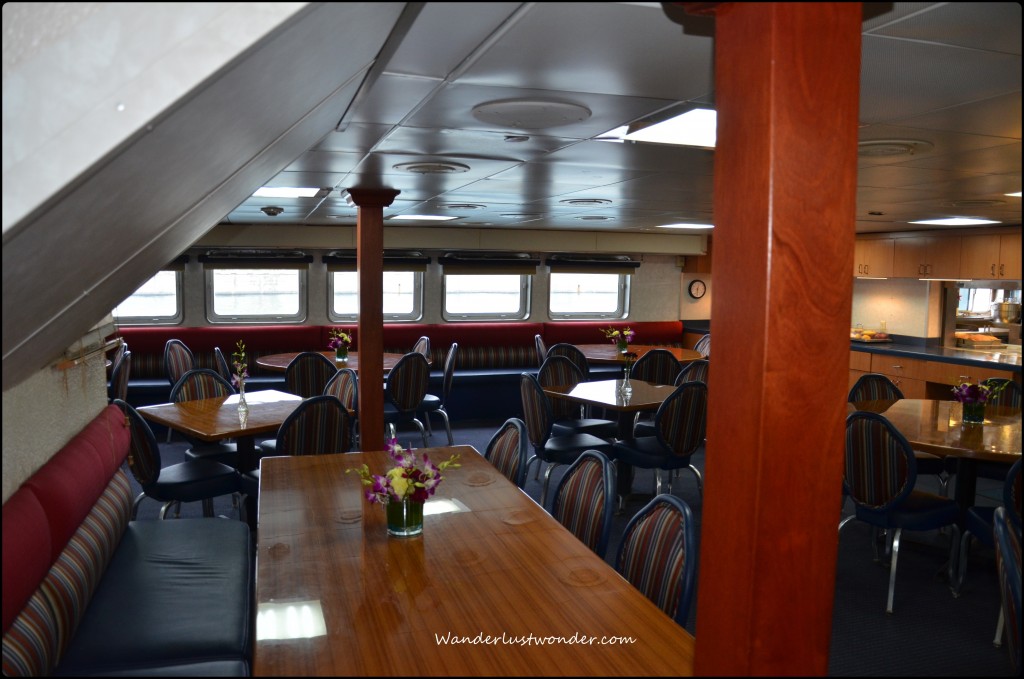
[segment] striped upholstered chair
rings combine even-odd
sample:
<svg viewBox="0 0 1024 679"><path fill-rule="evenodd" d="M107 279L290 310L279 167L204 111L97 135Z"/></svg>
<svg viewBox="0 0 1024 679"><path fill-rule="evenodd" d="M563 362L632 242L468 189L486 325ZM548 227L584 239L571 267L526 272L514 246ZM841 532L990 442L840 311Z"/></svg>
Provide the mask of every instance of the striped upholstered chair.
<svg viewBox="0 0 1024 679"><path fill-rule="evenodd" d="M298 354L289 364L286 369L285 376L286 391L304 398L322 395L328 381L336 374L337 370L335 363L319 352L307 351Z"/></svg>
<svg viewBox="0 0 1024 679"><path fill-rule="evenodd" d="M657 495L627 523L615 562L616 570L682 627L687 623L695 588L697 550L694 518L689 506L675 495Z"/></svg>
<svg viewBox="0 0 1024 679"><path fill-rule="evenodd" d="M116 399L123 401L127 401L127 392L130 373L132 355L130 351L124 351L119 357L113 365L109 387L109 397L111 400Z"/></svg>
<svg viewBox="0 0 1024 679"><path fill-rule="evenodd" d="M1015 675L1019 675L1021 668L1022 570L1021 529L1019 524L1015 526L1008 516L1007 507L998 507L994 515L994 529L996 562L1001 591L1003 617L1006 622L1006 629L1011 661Z"/></svg>
<svg viewBox="0 0 1024 679"><path fill-rule="evenodd" d="M655 414L655 434L615 443L613 451L616 459L636 467L655 470L655 494L661 494L661 469L670 472L677 469L689 469L695 474L698 490L702 495L702 477L699 471L691 462L692 455L703 445L706 433L707 387L703 382L693 381L678 386L664 401ZM671 493L672 474L668 474L668 492Z"/></svg>
<svg viewBox="0 0 1024 679"><path fill-rule="evenodd" d="M855 504L855 513L839 522L840 531L853 517L891 535L891 555L890 578L886 612L892 614L896 571L900 538L903 530L934 530L950 525L952 536L949 562L949 581L954 579L953 567L960 534L957 522L960 517L959 507L954 500L930 493L914 490L917 473L917 462L911 446L904 436L883 415L865 411L856 411L848 416L846 426L845 460L843 485L845 491Z"/></svg>
<svg viewBox="0 0 1024 679"><path fill-rule="evenodd" d="M411 352L404 355L395 365L388 374L384 392L384 423L397 426L413 422L420 431L424 447L430 446L424 424L416 417L417 411L425 396L429 385L430 367L424 355L417 352Z"/></svg>
<svg viewBox="0 0 1024 679"><path fill-rule="evenodd" d="M526 471L529 454L529 442L525 423L517 418L509 418L492 437L485 448L484 457L507 478L519 487L523 489L526 479Z"/></svg>
<svg viewBox="0 0 1024 679"><path fill-rule="evenodd" d="M652 349L643 355L633 364L630 375L631 379L652 382L665 385L672 385L681 370L681 366L678 360L671 352L665 349Z"/></svg>
<svg viewBox="0 0 1024 679"><path fill-rule="evenodd" d="M709 363L708 359L699 359L688 363L682 367L673 384L676 386L688 381L702 381L707 385L708 381Z"/></svg>
<svg viewBox="0 0 1024 679"><path fill-rule="evenodd" d="M341 368L328 382L324 391L325 395L335 396L349 412L352 419L354 430L353 447L358 446L358 376L355 370L348 368Z"/></svg>
<svg viewBox="0 0 1024 679"><path fill-rule="evenodd" d="M178 382L185 373L197 367L192 351L180 340L176 339L170 339L165 343L164 356L165 372L172 387Z"/></svg>
<svg viewBox="0 0 1024 679"><path fill-rule="evenodd" d="M553 356L564 356L570 359L580 370L583 381L590 380L589 361L580 349L574 345L569 343L558 343L547 349L546 358Z"/></svg>
<svg viewBox="0 0 1024 679"><path fill-rule="evenodd" d="M215 368L218 374L229 382L233 382L234 376L231 368L223 352L219 347L215 347L214 350L215 364Z"/></svg>
<svg viewBox="0 0 1024 679"><path fill-rule="evenodd" d="M213 370L207 369L194 369L186 372L173 387L170 394L170 401L176 403L188 401L230 396L236 392L230 383ZM208 459L236 467L238 458L236 444L228 441L206 442L186 436L186 440L192 445L185 453L186 458L195 459Z"/></svg>
<svg viewBox="0 0 1024 679"><path fill-rule="evenodd" d="M352 449L353 421L348 411L335 396L319 395L305 399L284 421L277 432L275 451L276 455L314 455L344 453Z"/></svg>
<svg viewBox="0 0 1024 679"><path fill-rule="evenodd" d="M550 402L554 419L552 431L554 435L585 433L604 439L614 438L618 430L618 422L606 419L584 417L583 409L580 404L561 398L551 398ZM544 360L537 374L537 380L542 387L560 386L565 387L574 387L583 380L583 375L577 365L566 356L553 355Z"/></svg>
<svg viewBox="0 0 1024 679"><path fill-rule="evenodd" d="M589 450L582 453L565 473L556 488L552 502L551 515L600 557L605 558L615 505L616 491L616 472L612 462L605 454L598 451Z"/></svg>

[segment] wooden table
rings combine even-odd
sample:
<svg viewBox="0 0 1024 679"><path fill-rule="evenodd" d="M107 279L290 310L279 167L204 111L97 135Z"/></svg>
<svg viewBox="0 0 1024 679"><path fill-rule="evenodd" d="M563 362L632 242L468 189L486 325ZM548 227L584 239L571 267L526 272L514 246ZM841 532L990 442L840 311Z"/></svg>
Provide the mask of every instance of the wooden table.
<svg viewBox="0 0 1024 679"><path fill-rule="evenodd" d="M694 639L469 446L424 449L435 463L460 452L462 467L448 471L433 500L448 500L462 511L431 515L429 503L422 537L398 538L386 535L383 507L366 502L358 476L344 471L367 462L374 473L383 473L387 459L381 452L262 459L256 587L257 627L252 669L254 676L361 676L692 675ZM602 645L610 637L629 637L632 641ZM444 643L450 634L462 643Z"/></svg>
<svg viewBox="0 0 1024 679"><path fill-rule="evenodd" d="M298 356L300 352L292 352L290 353L273 354L260 357L256 359L256 364L268 370L278 372L284 372L289 364ZM347 361L338 361L334 350L319 352L336 364L337 369L350 368L358 372L359 366L358 352L354 351L349 352ZM389 372L405 354L383 353L383 368L385 373Z"/></svg>
<svg viewBox="0 0 1024 679"><path fill-rule="evenodd" d="M1021 457L1021 409L1003 406L989 406L986 410L985 424L962 424L962 405L957 401L922 399L903 399L894 401L866 401L848 405L848 411L865 410L882 414L906 437L915 450L957 459L955 498L963 510L974 505L978 462L993 462L1009 466Z"/></svg>
<svg viewBox="0 0 1024 679"><path fill-rule="evenodd" d="M297 395L275 390L263 390L245 393L249 411L243 422L237 410L239 395L148 406L138 408L139 413L148 420L174 429L203 441L211 442L235 438L238 450L238 470L243 471L254 469L257 465L255 437L260 436L273 437L282 423L303 399Z"/></svg>
<svg viewBox="0 0 1024 679"><path fill-rule="evenodd" d="M580 344L574 345L580 349L590 363L599 364L624 364L625 362L616 346L609 342L598 344ZM675 347L651 345L629 345L629 351L637 355L637 360L652 349L663 349L671 352L680 363L684 365L704 357L696 350Z"/></svg>

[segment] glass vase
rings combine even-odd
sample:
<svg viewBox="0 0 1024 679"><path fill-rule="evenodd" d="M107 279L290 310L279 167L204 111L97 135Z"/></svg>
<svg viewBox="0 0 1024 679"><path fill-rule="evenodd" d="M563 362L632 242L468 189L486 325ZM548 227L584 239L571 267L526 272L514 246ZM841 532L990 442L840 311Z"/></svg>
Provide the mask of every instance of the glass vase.
<svg viewBox="0 0 1024 679"><path fill-rule="evenodd" d="M244 380L240 378L238 381L238 388L239 396L238 407L237 407L240 420L244 424L247 419L249 411L245 395L245 385Z"/></svg>
<svg viewBox="0 0 1024 679"><path fill-rule="evenodd" d="M628 343L624 341L617 341L617 347L619 354L626 354L628 351Z"/></svg>
<svg viewBox="0 0 1024 679"><path fill-rule="evenodd" d="M963 411L962 416L962 422L965 424L983 424L985 417L985 404L977 402L971 403L963 402L962 407Z"/></svg>
<svg viewBox="0 0 1024 679"><path fill-rule="evenodd" d="M337 347L336 350L336 361L341 362L347 362L348 358L348 347Z"/></svg>
<svg viewBox="0 0 1024 679"><path fill-rule="evenodd" d="M398 501L390 500L386 505L387 529L390 536L407 537L419 535L423 532L423 513L424 503L407 499Z"/></svg>
<svg viewBox="0 0 1024 679"><path fill-rule="evenodd" d="M623 378L619 389L620 393L627 401L632 392L632 386L630 380L630 367L625 367L623 373Z"/></svg>

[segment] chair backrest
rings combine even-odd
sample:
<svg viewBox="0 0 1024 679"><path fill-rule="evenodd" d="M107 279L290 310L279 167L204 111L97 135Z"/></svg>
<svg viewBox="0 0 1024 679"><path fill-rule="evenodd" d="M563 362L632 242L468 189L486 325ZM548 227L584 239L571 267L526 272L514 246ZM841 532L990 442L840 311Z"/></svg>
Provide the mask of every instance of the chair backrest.
<svg viewBox="0 0 1024 679"><path fill-rule="evenodd" d="M388 400L400 411L414 411L422 401L428 390L430 369L426 357L418 352L411 352L404 355L388 373L384 396Z"/></svg>
<svg viewBox="0 0 1024 679"><path fill-rule="evenodd" d="M1003 486L1003 505L1007 511L1007 516L1018 532L1022 531L1022 459L1018 458L1009 470Z"/></svg>
<svg viewBox="0 0 1024 679"><path fill-rule="evenodd" d="M219 347L215 347L214 350L215 364L215 368L219 375L230 383L232 383L234 375L233 374L231 368L222 351Z"/></svg>
<svg viewBox="0 0 1024 679"><path fill-rule="evenodd" d="M286 390L290 393L306 398L323 395L327 382L334 376L338 369L335 363L319 352L308 351L299 353L289 364L286 369L285 376Z"/></svg>
<svg viewBox="0 0 1024 679"><path fill-rule="evenodd" d="M421 336L414 345L412 351L421 354L429 360L431 356L431 348L429 336Z"/></svg>
<svg viewBox="0 0 1024 679"><path fill-rule="evenodd" d="M111 358L111 364L115 366L124 354L124 353L128 351L128 343L122 339L120 342L118 347L115 352Z"/></svg>
<svg viewBox="0 0 1024 679"><path fill-rule="evenodd" d="M567 343L558 343L549 348L545 357L556 356L564 356L569 358L579 368L584 380L589 380L589 363L582 351L574 345Z"/></svg>
<svg viewBox="0 0 1024 679"><path fill-rule="evenodd" d="M589 450L582 453L564 474L556 489L552 503L551 515L603 559L606 551L616 502L616 472L612 462L605 454L595 450Z"/></svg>
<svg viewBox="0 0 1024 679"><path fill-rule="evenodd" d="M484 457L507 478L522 489L526 480L526 469L529 452L529 440L524 422L517 418L509 418L491 438L486 447Z"/></svg>
<svg viewBox="0 0 1024 679"><path fill-rule="evenodd" d="M1022 395L1022 389L1020 384L1010 379L1004 378L987 378L981 382L991 388L1004 384L1006 385L987 401L991 404L1014 407L1021 407Z"/></svg>
<svg viewBox="0 0 1024 679"><path fill-rule="evenodd" d="M194 356L190 349L180 340L176 339L171 339L166 342L164 352L164 357L165 371L171 385L172 386L178 382L183 374L196 367Z"/></svg>
<svg viewBox="0 0 1024 679"><path fill-rule="evenodd" d="M538 372L537 379L541 387L561 386L572 387L583 381L583 376L578 366L565 356L552 355L544 359ZM563 399L549 399L552 415L555 420L564 419L579 419L581 412L580 404Z"/></svg>
<svg viewBox="0 0 1024 679"><path fill-rule="evenodd" d="M707 385L699 380L680 384L660 406L655 415L655 428L659 441L675 455L685 457L693 454L703 443L706 436L707 402Z"/></svg>
<svg viewBox="0 0 1024 679"><path fill-rule="evenodd" d="M885 400L899 400L904 398L903 393L887 376L875 373L868 373L861 376L851 389L848 395L848 402L852 403L860 401Z"/></svg>
<svg viewBox="0 0 1024 679"><path fill-rule="evenodd" d="M677 386L685 382L692 381L700 381L708 384L709 361L706 359L699 359L688 363L682 367L673 384Z"/></svg>
<svg viewBox="0 0 1024 679"><path fill-rule="evenodd" d="M109 398L126 401L127 397L128 382L130 377L131 359L132 354L129 350L121 354L119 359L114 363L111 374Z"/></svg>
<svg viewBox="0 0 1024 679"><path fill-rule="evenodd" d="M297 456L341 453L348 452L352 446L353 422L347 410L335 396L319 395L304 400L285 420L279 428L276 440L276 454Z"/></svg>
<svg viewBox="0 0 1024 679"><path fill-rule="evenodd" d="M672 385L681 371L681 366L678 360L671 352L665 349L652 349L639 358L632 366L630 378L665 385Z"/></svg>
<svg viewBox="0 0 1024 679"><path fill-rule="evenodd" d="M194 369L185 373L171 389L170 400L175 403L179 402L213 398L233 395L235 391L231 384L216 372L209 369Z"/></svg>
<svg viewBox="0 0 1024 679"><path fill-rule="evenodd" d="M883 415L865 411L859 411L849 414L846 423L844 477L844 489L858 506L870 511L884 512L900 504L913 490L917 475L914 451L906 439Z"/></svg>
<svg viewBox="0 0 1024 679"><path fill-rule="evenodd" d="M323 394L336 397L348 410L354 413L358 413L358 377L356 372L350 368L342 368L328 381Z"/></svg>
<svg viewBox="0 0 1024 679"><path fill-rule="evenodd" d="M538 366L543 364L547 354L547 348L542 336L540 334L536 334L534 338L535 348L538 362Z"/></svg>
<svg viewBox="0 0 1024 679"><path fill-rule="evenodd" d="M457 343L453 341L446 355L444 366L441 402L442 406L446 403L452 387L454 376L454 372L457 364L459 348Z"/></svg>
<svg viewBox="0 0 1024 679"><path fill-rule="evenodd" d="M542 449L550 437L553 420L553 416L550 403L548 399L536 377L528 373L521 373L520 386L523 414L529 440L536 451Z"/></svg>
<svg viewBox="0 0 1024 679"><path fill-rule="evenodd" d="M129 468L136 480L144 491L159 479L161 467L161 458L158 444L152 431L145 419L129 404L123 400L115 398L112 403L117 406L124 412L126 423L130 430L130 446L127 460Z"/></svg>
<svg viewBox="0 0 1024 679"><path fill-rule="evenodd" d="M995 545L996 565L1000 586L1003 616L1006 627L1009 651L1015 675L1021 671L1021 628L1022 568L1021 533L1018 526L1014 527L1007 515L1006 507L998 507L995 511L993 528Z"/></svg>
<svg viewBox="0 0 1024 679"><path fill-rule="evenodd" d="M704 335L695 343L694 350L700 353L702 357L707 358L710 354L710 345L711 337L710 332Z"/></svg>
<svg viewBox="0 0 1024 679"><path fill-rule="evenodd" d="M689 506L675 495L663 494L655 497L627 523L616 559L615 568L620 574L680 625L686 626L695 587L697 553L694 518Z"/></svg>

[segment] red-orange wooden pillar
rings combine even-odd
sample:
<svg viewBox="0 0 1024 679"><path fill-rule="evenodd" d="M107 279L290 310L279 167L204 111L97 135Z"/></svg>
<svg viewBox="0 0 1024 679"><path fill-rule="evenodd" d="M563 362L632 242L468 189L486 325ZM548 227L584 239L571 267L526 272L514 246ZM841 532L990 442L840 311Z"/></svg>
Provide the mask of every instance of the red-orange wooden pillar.
<svg viewBox="0 0 1024 679"><path fill-rule="evenodd" d="M709 382L709 405L694 672L698 675L823 675L827 673L836 564L849 352L848 332L852 290L862 3L721 3L714 8L716 55L715 245L712 264L714 279L711 324L714 346Z"/></svg>
<svg viewBox="0 0 1024 679"><path fill-rule="evenodd" d="M349 189L348 194L358 208L356 235L359 295L358 346L359 369L358 392L359 410L360 448L367 451L382 450L384 446L383 385L383 209L391 204L400 191L389 189Z"/></svg>

